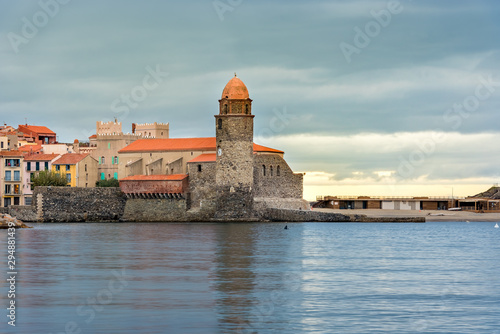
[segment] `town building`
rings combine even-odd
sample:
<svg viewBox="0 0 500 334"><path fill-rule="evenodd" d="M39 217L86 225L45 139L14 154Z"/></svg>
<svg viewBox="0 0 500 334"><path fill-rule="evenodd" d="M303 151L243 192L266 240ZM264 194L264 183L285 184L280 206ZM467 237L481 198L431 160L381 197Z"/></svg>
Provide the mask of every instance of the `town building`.
<svg viewBox="0 0 500 334"><path fill-rule="evenodd" d="M253 142L253 122L252 103L246 85L236 76L225 85L219 104L218 113L215 117L215 137L195 138L177 138L161 139L153 138L139 139L118 151L119 159L118 173L121 188L131 198L187 198L187 208L191 213L200 211L211 212L211 218L225 220L251 219L268 207L298 209L309 209L308 203L303 198L303 174L294 173L284 159L283 151L259 145Z"/></svg>
<svg viewBox="0 0 500 334"><path fill-rule="evenodd" d="M314 207L318 207L343 210L344 209L370 209L393 210L447 210L456 207L458 198L438 197L410 197L398 196L394 197L372 196L318 196L317 201Z"/></svg>
<svg viewBox="0 0 500 334"><path fill-rule="evenodd" d="M56 154L43 154L34 154L28 155L24 157L24 167L23 188L25 205L31 205L32 201L33 186L32 185L33 178L41 171L50 171L52 168L52 163L62 155Z"/></svg>
<svg viewBox="0 0 500 334"><path fill-rule="evenodd" d="M23 180L23 154L19 151L0 151L0 185L1 207L7 207L11 205L24 205L23 194L23 188L22 184Z"/></svg>
<svg viewBox="0 0 500 334"><path fill-rule="evenodd" d="M33 142L40 144L53 144L57 142L56 133L44 126L26 125L18 125L18 131L24 134L25 138L31 138Z"/></svg>
<svg viewBox="0 0 500 334"><path fill-rule="evenodd" d="M120 162L118 152L128 145L141 138L168 138L169 134L169 123L158 123L132 124L132 133L122 133L122 123L116 120L108 122L96 122L96 135L91 137L90 146L96 148L91 150L86 150L80 147L81 152L87 151L99 162L98 171L99 179L102 180L114 178L119 179L119 164Z"/></svg>
<svg viewBox="0 0 500 334"><path fill-rule="evenodd" d="M98 163L96 159L87 154L68 153L61 156L52 162L52 170L60 173L66 177L68 183L67 185L71 187L94 187L98 179L97 178Z"/></svg>

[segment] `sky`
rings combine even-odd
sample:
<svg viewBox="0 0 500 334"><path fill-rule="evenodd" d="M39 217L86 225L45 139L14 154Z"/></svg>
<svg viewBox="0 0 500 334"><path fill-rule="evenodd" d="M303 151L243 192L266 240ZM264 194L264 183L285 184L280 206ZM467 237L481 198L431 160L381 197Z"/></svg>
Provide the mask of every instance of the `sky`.
<svg viewBox="0 0 500 334"><path fill-rule="evenodd" d="M248 87L255 116L255 143L285 150L285 158L294 171L304 173L304 197L311 200L319 195L442 196L467 196L483 191L500 181L500 19L500 2L492 0L403 0L399 1L335 0L282 1L258 0L125 1L66 0L14 1L0 0L0 122L15 126L24 123L47 126L57 133L59 142L85 141L95 132L95 121L121 120L124 132L131 131L131 123L169 122L171 138L214 136L218 102L225 84L236 74Z"/></svg>

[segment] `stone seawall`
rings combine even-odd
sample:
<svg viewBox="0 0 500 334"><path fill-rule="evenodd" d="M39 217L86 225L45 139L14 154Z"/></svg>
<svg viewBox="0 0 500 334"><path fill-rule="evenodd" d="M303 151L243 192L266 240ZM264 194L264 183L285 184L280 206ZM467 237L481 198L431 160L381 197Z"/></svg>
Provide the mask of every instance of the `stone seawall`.
<svg viewBox="0 0 500 334"><path fill-rule="evenodd" d="M290 222L367 222L402 223L425 223L425 217L368 217L365 215L346 215L338 213L332 213L313 211L297 210L281 209L271 208L266 210L265 218L271 221Z"/></svg>
<svg viewBox="0 0 500 334"><path fill-rule="evenodd" d="M128 199L124 209L123 219L124 221L139 222L177 222L187 221L187 203L186 199Z"/></svg>
<svg viewBox="0 0 500 334"><path fill-rule="evenodd" d="M8 214L13 217L15 217L20 220L28 222L34 222L38 220L35 208L32 206L10 206L8 209Z"/></svg>
<svg viewBox="0 0 500 334"><path fill-rule="evenodd" d="M91 222L118 221L122 219L126 202L126 198L119 188L80 188L58 187L36 187L33 194L33 203L37 221L46 222L80 222L87 221Z"/></svg>

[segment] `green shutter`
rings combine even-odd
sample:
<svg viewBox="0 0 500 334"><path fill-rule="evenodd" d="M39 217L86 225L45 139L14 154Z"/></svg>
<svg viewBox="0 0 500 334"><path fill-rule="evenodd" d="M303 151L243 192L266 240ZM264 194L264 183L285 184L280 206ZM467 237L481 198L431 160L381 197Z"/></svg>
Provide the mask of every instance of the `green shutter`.
<svg viewBox="0 0 500 334"><path fill-rule="evenodd" d="M115 164L114 159L114 157L112 157L112 164Z"/></svg>
<svg viewBox="0 0 500 334"><path fill-rule="evenodd" d="M118 174L116 171L114 174L114 177L117 181L118 179Z"/></svg>
<svg viewBox="0 0 500 334"><path fill-rule="evenodd" d="M101 163L101 157L99 157L99 166Z"/></svg>
<svg viewBox="0 0 500 334"><path fill-rule="evenodd" d="M101 180L105 180L105 173L101 173Z"/></svg>

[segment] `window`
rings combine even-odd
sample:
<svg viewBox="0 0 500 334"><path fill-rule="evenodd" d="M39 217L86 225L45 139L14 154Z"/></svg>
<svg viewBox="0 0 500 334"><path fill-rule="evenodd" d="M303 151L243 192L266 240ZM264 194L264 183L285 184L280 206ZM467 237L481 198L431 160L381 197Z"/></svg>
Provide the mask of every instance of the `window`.
<svg viewBox="0 0 500 334"><path fill-rule="evenodd" d="M103 156L100 158L101 164L105 164L105 157Z"/></svg>
<svg viewBox="0 0 500 334"><path fill-rule="evenodd" d="M66 174L66 179L69 184L71 181L71 174L69 173Z"/></svg>
<svg viewBox="0 0 500 334"><path fill-rule="evenodd" d="M218 119L218 129L222 129L222 119Z"/></svg>
<svg viewBox="0 0 500 334"><path fill-rule="evenodd" d="M262 164L263 176L266 176L266 167L267 166L263 165Z"/></svg>
<svg viewBox="0 0 500 334"><path fill-rule="evenodd" d="M85 172L87 172L87 164L85 164Z"/></svg>
<svg viewBox="0 0 500 334"><path fill-rule="evenodd" d="M3 150L4 146L4 142L2 141L0 144L1 145L0 148L2 148Z"/></svg>
<svg viewBox="0 0 500 334"><path fill-rule="evenodd" d="M5 181L11 181L11 171L5 171Z"/></svg>
<svg viewBox="0 0 500 334"><path fill-rule="evenodd" d="M224 114L227 114L228 112L228 106L226 103L224 106Z"/></svg>
<svg viewBox="0 0 500 334"><path fill-rule="evenodd" d="M38 162L36 162L35 167L36 165L35 170L38 171L40 170L40 163Z"/></svg>
<svg viewBox="0 0 500 334"><path fill-rule="evenodd" d="M45 162L44 164L45 170L48 170L49 168L49 162Z"/></svg>
<svg viewBox="0 0 500 334"><path fill-rule="evenodd" d="M201 172L202 170L202 165L200 164L198 165L197 166L198 172Z"/></svg>
<svg viewBox="0 0 500 334"><path fill-rule="evenodd" d="M32 197L25 197L25 205L28 206L32 205Z"/></svg>
<svg viewBox="0 0 500 334"><path fill-rule="evenodd" d="M14 184L14 194L18 195L19 193L20 195L20 185L16 184L15 186Z"/></svg>
<svg viewBox="0 0 500 334"><path fill-rule="evenodd" d="M119 163L119 159L118 156L115 156L114 159L114 163L117 164Z"/></svg>
<svg viewBox="0 0 500 334"><path fill-rule="evenodd" d="M246 114L249 114L249 106L250 105L246 104Z"/></svg>
<svg viewBox="0 0 500 334"><path fill-rule="evenodd" d="M269 167L270 171L270 175L272 178L273 174L273 166L271 166Z"/></svg>
<svg viewBox="0 0 500 334"><path fill-rule="evenodd" d="M10 194L11 192L11 185L5 185L5 194Z"/></svg>
<svg viewBox="0 0 500 334"><path fill-rule="evenodd" d="M56 165L55 167L56 171L60 171L60 165Z"/></svg>
<svg viewBox="0 0 500 334"><path fill-rule="evenodd" d="M22 180L20 178L20 171L14 171L14 181L18 181Z"/></svg>
<svg viewBox="0 0 500 334"><path fill-rule="evenodd" d="M280 166L277 166L276 169L276 175L279 176L280 176Z"/></svg>
<svg viewBox="0 0 500 334"><path fill-rule="evenodd" d="M27 171L31 171L31 162L27 162L26 169Z"/></svg>
<svg viewBox="0 0 500 334"><path fill-rule="evenodd" d="M66 165L66 171L69 171L70 169L70 165Z"/></svg>
<svg viewBox="0 0 500 334"><path fill-rule="evenodd" d="M88 172L86 175L86 181L88 181Z"/></svg>

